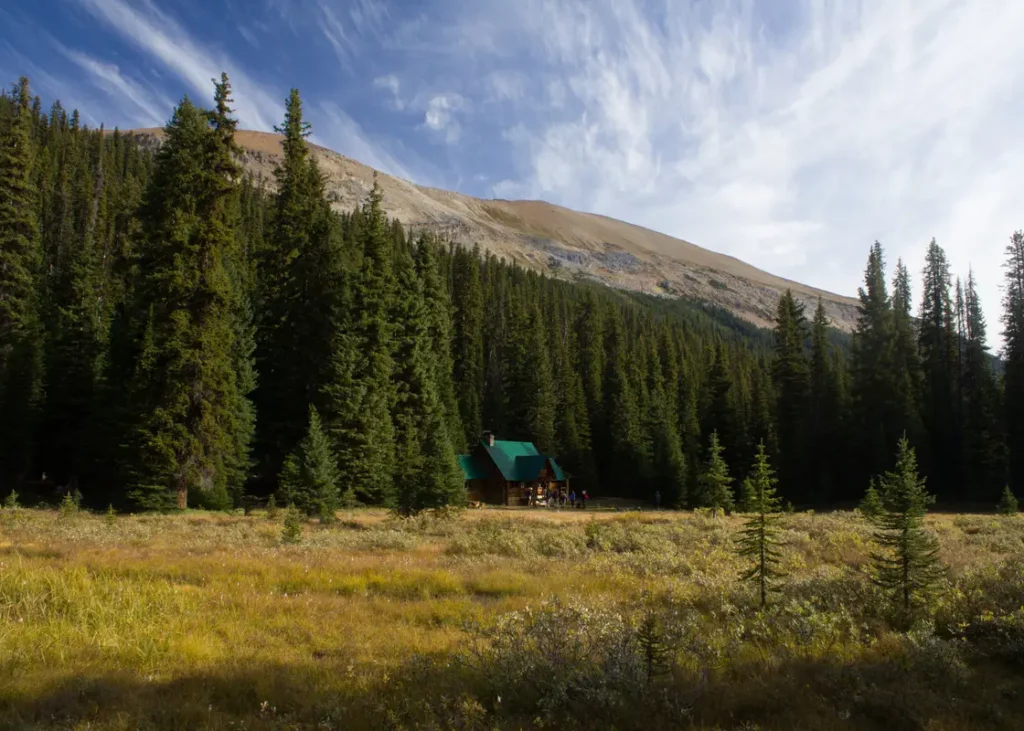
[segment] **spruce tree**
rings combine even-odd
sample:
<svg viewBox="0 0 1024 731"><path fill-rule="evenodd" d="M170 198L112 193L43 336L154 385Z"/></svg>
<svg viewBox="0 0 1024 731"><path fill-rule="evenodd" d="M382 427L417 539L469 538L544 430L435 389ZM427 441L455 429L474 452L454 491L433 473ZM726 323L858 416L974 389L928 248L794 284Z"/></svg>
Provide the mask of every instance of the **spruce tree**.
<svg viewBox="0 0 1024 731"><path fill-rule="evenodd" d="M433 236L420 236L415 248L416 273L421 284L425 319L429 341L433 371L432 379L447 428L448 439L453 449L460 451L465 445L464 434L453 377L454 363L452 353L452 315L453 307L447 286L442 277L437 259L437 243Z"/></svg>
<svg viewBox="0 0 1024 731"><path fill-rule="evenodd" d="M1006 434L1011 490L1016 493L1024 493L1024 419L1020 418L1024 411L1024 231L1016 231L1011 237L1005 251L1004 270L1004 288L1002 321L1004 328L1004 401L1003 420L1006 426Z"/></svg>
<svg viewBox="0 0 1024 731"><path fill-rule="evenodd" d="M590 290L584 292L574 315L573 325L576 354L575 359L585 400L586 411L590 421L589 432L595 454L607 454L611 447L609 443L608 426L605 419L604 385L606 352L604 313L598 297ZM601 478L595 475L595 481ZM594 484L595 490L600 485Z"/></svg>
<svg viewBox="0 0 1024 731"><path fill-rule="evenodd" d="M464 429L464 442L472 446L479 440L482 429L482 396L484 388L484 358L483 335L484 304L480 273L480 250L469 251L459 247L453 254L452 295L454 309L453 320L453 363L452 376L459 408L460 419Z"/></svg>
<svg viewBox="0 0 1024 731"><path fill-rule="evenodd" d="M324 389L324 398L330 419L329 425L343 480L361 501L382 504L393 494L395 462L395 429L391 414L395 405L394 370L396 286L393 262L394 252L382 203L382 191L376 182L363 211L362 238L363 257L360 269L356 274L344 324L335 334L330 377Z"/></svg>
<svg viewBox="0 0 1024 731"><path fill-rule="evenodd" d="M912 444L922 440L924 428L921 419L921 405L923 394L923 376L918 345L917 326L911 312L912 304L912 294L909 270L900 258L897 262L892 287L892 301L894 336L893 347L893 389L892 394L893 422L902 426Z"/></svg>
<svg viewBox="0 0 1024 731"><path fill-rule="evenodd" d="M303 533L301 513L294 505L290 505L285 509L281 538L282 543L288 545L293 545L301 542Z"/></svg>
<svg viewBox="0 0 1024 731"><path fill-rule="evenodd" d="M130 497L140 508L186 508L190 490L207 507L226 507L229 493L240 489L231 482L242 479L236 465L246 457L240 455L238 408L240 398L233 357L232 284L226 267L234 242L229 209L235 190L230 132L210 127L208 113L184 99L168 124L143 212L147 246L142 264L143 279L136 293L135 312L145 317L136 373L130 389L133 418Z"/></svg>
<svg viewBox="0 0 1024 731"><path fill-rule="evenodd" d="M733 510L733 496L731 486L733 479L729 474L728 467L723 456L723 447L719 441L717 431L712 431L709 442L708 455L700 480L702 504L706 507L710 507L717 516L718 510L729 511Z"/></svg>
<svg viewBox="0 0 1024 731"><path fill-rule="evenodd" d="M1005 486L997 506L997 512L1002 515L1007 516L1015 516L1018 511L1018 501L1016 497L1010 489L1009 486Z"/></svg>
<svg viewBox="0 0 1024 731"><path fill-rule="evenodd" d="M322 390L330 376L334 337L338 329L343 288L343 277L338 226L325 195L323 178L305 140L311 131L304 118L300 93L293 88L286 103L284 124L276 130L282 134L283 160L274 170L277 192L264 248L259 257L259 305L256 356L256 369L260 376L254 400L260 416L257 438L262 458L261 473L272 481L283 459L301 438L307 404L322 404Z"/></svg>
<svg viewBox="0 0 1024 731"><path fill-rule="evenodd" d="M876 241L870 251L865 272L865 286L859 289L860 302L857 323L853 336L851 355L851 368L852 432L855 436L853 464L860 468L858 477L867 479L869 475L879 473L888 462L890 446L906 428L901 419L896 385L894 380L896 339L895 320L886 284L884 255L881 244ZM856 484L858 480L852 479L849 484Z"/></svg>
<svg viewBox="0 0 1024 731"><path fill-rule="evenodd" d="M868 488L864 496L859 505L859 510L864 516L870 520L876 520L883 514L884 508L881 497L876 486L876 481L873 476L869 482Z"/></svg>
<svg viewBox="0 0 1024 731"><path fill-rule="evenodd" d="M878 530L874 537L880 551L871 554L876 572L875 581L881 588L890 593L904 623L909 623L914 613L924 607L943 571L938 555L939 548L938 541L923 525L923 519L934 498L925 490L925 481L919 477L916 456L906 437L900 439L895 469L886 472L880 480L880 489L883 510L877 521Z"/></svg>
<svg viewBox="0 0 1024 731"><path fill-rule="evenodd" d="M424 290L431 282L418 276L406 254L399 254L397 263L398 283L395 376L396 403L394 413L395 455L393 492L385 497L386 502L401 515L414 515L423 510L464 503L463 480L452 445L451 434L461 437L461 426L453 423L439 396L437 380L440 376L433 362L436 355L431 329L432 314Z"/></svg>
<svg viewBox="0 0 1024 731"><path fill-rule="evenodd" d="M743 449L744 443L743 432L743 419L739 405L742 401L738 380L734 377L735 365L732 361L730 352L720 340L705 353L706 370L703 381L700 429L703 433L717 432L731 470L738 473L743 471L746 465L734 459Z"/></svg>
<svg viewBox="0 0 1024 731"><path fill-rule="evenodd" d="M748 479L749 493L746 497L746 511L752 513L741 530L738 544L740 556L752 560L752 565L741 573L741 580L754 582L758 588L761 608L766 606L768 592L773 589L772 583L782 575L778 568L780 557L778 547L779 539L778 514L780 510L780 501L775 492L777 481L769 464L766 450L762 442L758 447L751 475Z"/></svg>
<svg viewBox="0 0 1024 731"><path fill-rule="evenodd" d="M286 458L279 480L282 501L295 507L308 515L332 516L342 503L340 477L335 456L332 451L330 442L323 429L319 415L314 406L310 405L307 434L293 452Z"/></svg>
<svg viewBox="0 0 1024 731"><path fill-rule="evenodd" d="M841 471L846 443L842 420L845 405L840 402L837 367L830 348L828 337L829 321L822 301L819 297L811 329L810 386L809 398L810 406L808 431L809 457L812 493L817 501L828 502L834 499L837 486L844 476Z"/></svg>
<svg viewBox="0 0 1024 731"><path fill-rule="evenodd" d="M106 355L110 312L105 302L101 221L104 189L104 147L101 135L94 155L90 149L78 149L75 155L66 154L60 166L60 177L71 166L74 182L70 210L76 213L68 223L63 244L66 249L54 257L59 262L51 271L48 299L49 325L46 396L42 430L42 463L44 470L60 484L76 485L98 457L96 423L103 406L101 399L104 359Z"/></svg>
<svg viewBox="0 0 1024 731"><path fill-rule="evenodd" d="M504 394L506 422L511 435L519 439L534 441L541 452L549 452L555 445L555 403L554 384L543 321L537 304L528 302L519 291L511 293L509 312L508 334L503 353Z"/></svg>
<svg viewBox="0 0 1024 731"><path fill-rule="evenodd" d="M951 277L945 253L933 238L928 248L923 284L924 289L920 313L919 342L924 378L923 421L929 436L929 458L927 462L940 492L950 493L956 490L962 479L959 455L960 436L957 421L957 359L958 345L951 294Z"/></svg>
<svg viewBox="0 0 1024 731"><path fill-rule="evenodd" d="M610 452L605 458L604 482L608 486L615 486L620 490L629 485L634 484L642 457L642 433L635 385L630 377L630 362L623 322L618 312L608 318L605 329L606 345L605 373L602 390L605 401L603 422L607 425Z"/></svg>
<svg viewBox="0 0 1024 731"><path fill-rule="evenodd" d="M1005 483L1005 444L1000 411L1000 393L990 361L986 339L986 324L977 292L973 272L968 275L964 296L963 328L958 340L963 351L960 384L963 418L965 484L961 495L973 501L991 502Z"/></svg>
<svg viewBox="0 0 1024 731"><path fill-rule="evenodd" d="M232 422L231 430L232 448L226 456L224 466L227 473L228 490L234 504L239 504L252 467L251 448L255 434L256 414L251 398L256 386L254 356L256 336L252 305L253 291L251 265L249 258L250 241L246 237L242 220L241 170L236 161L242 150L233 139L238 123L232 116L231 86L227 74L222 72L220 82L215 82L214 108L209 114L217 152L214 158L214 169L225 187L226 194L216 216L225 242L224 265L230 284L229 316L232 333L230 355L235 373L235 382L227 409Z"/></svg>
<svg viewBox="0 0 1024 731"><path fill-rule="evenodd" d="M646 423L651 450L651 467L652 491L661 491L663 506L677 508L683 505L687 498L687 471L680 438L677 430L674 403L667 395L659 355L654 349L653 338L648 338L648 361L646 390L649 404L644 411L647 416Z"/></svg>
<svg viewBox="0 0 1024 731"><path fill-rule="evenodd" d="M803 305L796 301L791 290L787 290L780 299L775 320L775 355L773 370L776 398L776 423L780 471L784 481L802 502L814 497L808 491L807 451L808 443L807 424L809 409L810 371L805 352L808 330Z"/></svg>
<svg viewBox="0 0 1024 731"><path fill-rule="evenodd" d="M38 194L34 176L35 151L32 139L33 121L28 79L23 77L12 93L13 104L6 115L0 115L0 479L22 476L29 470L33 433L38 414L42 377L42 341L39 294L41 254L37 214Z"/></svg>
<svg viewBox="0 0 1024 731"><path fill-rule="evenodd" d="M574 359L576 335L567 316L563 324L552 329L552 367L555 384L554 393L557 404L556 428L555 439L557 447L554 451L558 456L559 462L572 476L577 486L586 487L593 491L596 487L596 470L592 451L590 417L587 409L585 393L579 367Z"/></svg>

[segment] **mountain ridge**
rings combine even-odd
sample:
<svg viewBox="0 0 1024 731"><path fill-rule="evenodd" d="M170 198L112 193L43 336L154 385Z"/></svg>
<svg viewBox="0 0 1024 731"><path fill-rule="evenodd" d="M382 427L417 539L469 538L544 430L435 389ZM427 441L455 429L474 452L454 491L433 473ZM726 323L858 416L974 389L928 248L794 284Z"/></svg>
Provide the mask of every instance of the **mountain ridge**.
<svg viewBox="0 0 1024 731"><path fill-rule="evenodd" d="M857 316L857 300L771 274L730 255L718 253L658 231L595 213L581 212L541 200L485 199L415 183L384 173L327 148L311 143L310 147L324 176L327 197L337 210L350 210L365 199L376 175L384 194L384 208L411 230L429 230L445 238L467 245L480 244L482 250L560 278L592 280L615 288L665 296L683 296L712 302L755 324L770 327L779 295L789 287L810 313L820 295L828 315L839 330L852 331ZM239 130L236 135L246 169L264 179L269 190L274 188L273 169L281 155L280 134ZM162 129L136 129L125 132L146 146L158 146L163 133Z"/></svg>

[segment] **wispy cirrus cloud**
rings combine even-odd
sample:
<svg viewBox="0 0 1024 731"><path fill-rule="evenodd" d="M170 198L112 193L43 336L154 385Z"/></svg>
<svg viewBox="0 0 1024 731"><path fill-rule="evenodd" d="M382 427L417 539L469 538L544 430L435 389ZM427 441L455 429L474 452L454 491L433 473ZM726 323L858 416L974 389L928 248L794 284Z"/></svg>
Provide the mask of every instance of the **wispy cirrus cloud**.
<svg viewBox="0 0 1024 731"><path fill-rule="evenodd" d="M236 113L243 128L270 131L284 117L284 93L246 73L234 59L201 43L173 18L160 10L147 0L133 4L125 0L76 0L87 10L161 67L174 73L204 100L212 93L212 81L223 69L229 73L233 87ZM400 163L379 144L337 103L307 104L307 116L313 120L316 130L314 141L393 174L427 181L429 177ZM371 0L361 0L350 12L358 14L352 22L364 27L376 21ZM89 58L94 72L110 74L110 66ZM138 90L126 85L126 91L133 93Z"/></svg>
<svg viewBox="0 0 1024 731"><path fill-rule="evenodd" d="M134 109L133 116L139 126L162 126L169 117L173 108L173 103L168 99L156 93L124 74L117 65L102 62L86 54L59 46L62 53L86 73L96 84L119 102L128 102Z"/></svg>
<svg viewBox="0 0 1024 731"><path fill-rule="evenodd" d="M237 113L244 126L260 130L271 130L276 121L283 117L283 106L271 92L252 80L227 56L214 53L195 42L186 30L173 19L148 2L136 7L122 0L77 0L81 5L96 17L107 24L126 40L176 74L204 99L212 93L212 80L223 70L229 73L234 87Z"/></svg>
<svg viewBox="0 0 1024 731"><path fill-rule="evenodd" d="M652 4L638 0L527 0L521 6L520 42L543 49L544 59L532 78L560 90L537 112L516 120L505 136L519 162L515 173L494 188L503 197L539 197L628 220L735 255L773 272L840 292L854 293L871 240L881 238L892 261L900 255L919 271L925 245L934 234L961 273L972 263L992 322L998 312L1001 251L1008 233L1024 224L1016 192L1024 186L1024 141L1010 131L1024 109L1024 46L1014 41L1024 29L1024 6L993 1L927 0L892 3L851 3L814 0L785 5L786 18L766 17L764 5L746 2Z"/></svg>

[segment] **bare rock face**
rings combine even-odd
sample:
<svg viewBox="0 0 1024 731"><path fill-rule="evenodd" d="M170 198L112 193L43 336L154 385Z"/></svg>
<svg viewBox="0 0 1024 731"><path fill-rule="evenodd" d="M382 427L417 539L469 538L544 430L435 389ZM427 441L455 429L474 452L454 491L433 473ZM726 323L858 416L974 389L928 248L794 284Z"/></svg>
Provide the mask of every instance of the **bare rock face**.
<svg viewBox="0 0 1024 731"><path fill-rule="evenodd" d="M381 173L324 147L310 146L325 177L328 201L338 210L349 210L366 199L376 174L384 195L383 204L389 214L400 219L408 231L429 230L449 240L469 245L479 244L481 249L558 278L594 280L612 287L665 296L689 296L714 303L757 325L770 326L779 297L788 288L812 312L820 296L834 326L850 332L857 317L857 301L769 274L733 257L709 251L688 242L610 218L575 211L541 201L485 200L419 185ZM243 149L242 161L247 169L264 180L269 191L274 189L273 171L281 156L281 135L240 130L235 138ZM146 147L158 147L163 130L151 129L128 132Z"/></svg>

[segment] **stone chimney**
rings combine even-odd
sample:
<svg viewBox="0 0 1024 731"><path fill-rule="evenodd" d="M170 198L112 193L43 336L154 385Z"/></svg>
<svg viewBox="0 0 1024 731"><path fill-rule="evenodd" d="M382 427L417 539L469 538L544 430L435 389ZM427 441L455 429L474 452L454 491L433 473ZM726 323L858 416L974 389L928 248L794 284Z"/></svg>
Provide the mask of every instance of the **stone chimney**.
<svg viewBox="0 0 1024 731"><path fill-rule="evenodd" d="M487 446L492 447L494 446L495 438L494 433L488 430L483 432L482 436L482 440Z"/></svg>

